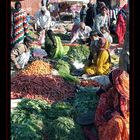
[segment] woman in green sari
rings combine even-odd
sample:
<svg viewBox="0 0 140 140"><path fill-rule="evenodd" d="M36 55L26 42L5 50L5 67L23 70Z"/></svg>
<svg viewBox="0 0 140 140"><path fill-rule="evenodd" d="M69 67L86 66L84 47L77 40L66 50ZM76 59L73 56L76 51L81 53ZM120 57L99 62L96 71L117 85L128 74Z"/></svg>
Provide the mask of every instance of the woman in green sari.
<svg viewBox="0 0 140 140"><path fill-rule="evenodd" d="M60 58L67 54L67 53L69 49L70 48L65 46L65 48L62 44L60 37L54 35L53 31L52 30L48 30L47 32L46 30L45 45L45 49L47 53L50 58Z"/></svg>

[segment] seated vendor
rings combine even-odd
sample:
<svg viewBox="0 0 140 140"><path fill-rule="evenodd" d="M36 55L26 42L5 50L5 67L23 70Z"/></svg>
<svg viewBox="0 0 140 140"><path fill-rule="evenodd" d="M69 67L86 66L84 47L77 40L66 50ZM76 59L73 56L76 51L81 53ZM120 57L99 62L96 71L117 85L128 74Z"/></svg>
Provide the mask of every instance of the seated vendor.
<svg viewBox="0 0 140 140"><path fill-rule="evenodd" d="M30 48L32 43L32 39L29 37L25 37L24 40L24 44L16 44L16 45L11 51L11 59L13 63L14 64L16 69L23 69L26 64L28 63L30 56L30 52L29 48Z"/></svg>
<svg viewBox="0 0 140 140"><path fill-rule="evenodd" d="M109 78L111 83L110 86L104 87L103 86L102 94L100 91L100 98L95 115L95 122L98 132L98 136L99 140L129 140L129 75L127 72L120 69L115 69L109 74Z"/></svg>
<svg viewBox="0 0 140 140"><path fill-rule="evenodd" d="M85 67L84 72L89 75L104 75L109 73L110 72L111 64L110 53L108 49L109 47L109 42L104 38L99 38L97 50L97 54L96 58L94 57L90 57L88 63ZM92 54L92 53L93 52L89 53ZM90 51L92 51L91 49Z"/></svg>
<svg viewBox="0 0 140 140"><path fill-rule="evenodd" d="M48 30L47 32L46 30L45 37L45 48L44 48L50 58L60 58L66 54L69 49L69 47L67 46L64 47L62 44L60 37L56 36L55 35L52 30Z"/></svg>
<svg viewBox="0 0 140 140"><path fill-rule="evenodd" d="M87 38L89 38L90 32L93 30L88 26L86 26L84 22L81 22L80 25L79 29L77 31L74 35L73 38L72 38L70 43L73 43L77 40L81 42L82 40L82 42L86 42Z"/></svg>

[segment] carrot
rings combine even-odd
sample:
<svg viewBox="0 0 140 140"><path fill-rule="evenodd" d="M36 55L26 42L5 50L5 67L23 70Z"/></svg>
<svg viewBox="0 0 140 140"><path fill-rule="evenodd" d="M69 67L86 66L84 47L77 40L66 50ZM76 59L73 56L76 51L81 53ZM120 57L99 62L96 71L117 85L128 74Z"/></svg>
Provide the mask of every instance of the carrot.
<svg viewBox="0 0 140 140"><path fill-rule="evenodd" d="M11 98L19 98L19 96L23 98L29 98L33 99L37 97L44 99L47 101L50 100L50 103L61 100L74 96L75 87L68 84L60 77L58 76L47 75L43 76L39 75L34 75L30 76L24 75L21 73L16 77L14 77L11 81ZM21 84L18 84L20 80Z"/></svg>

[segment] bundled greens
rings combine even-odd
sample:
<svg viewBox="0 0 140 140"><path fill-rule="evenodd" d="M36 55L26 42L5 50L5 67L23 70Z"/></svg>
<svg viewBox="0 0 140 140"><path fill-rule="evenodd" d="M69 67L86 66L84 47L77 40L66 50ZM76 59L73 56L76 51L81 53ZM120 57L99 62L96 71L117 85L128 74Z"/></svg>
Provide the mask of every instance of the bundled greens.
<svg viewBox="0 0 140 140"><path fill-rule="evenodd" d="M75 109L76 114L79 115L83 113L86 113L95 111L98 103L99 98L96 94L96 92L97 88L93 89L95 88L91 88L83 87L84 88L80 88L76 95L75 99L73 103L73 106Z"/></svg>
<svg viewBox="0 0 140 140"><path fill-rule="evenodd" d="M49 140L85 140L84 135L83 137L82 131L80 126L74 123L74 120L68 117L60 117L56 119L49 123L48 127L48 131L47 132Z"/></svg>
<svg viewBox="0 0 140 140"><path fill-rule="evenodd" d="M71 75L70 72L71 67L69 63L63 60L58 60L58 62L56 66L56 70L57 69L59 73L64 79L65 80L69 82L75 83L79 83L80 82L79 79L74 76Z"/></svg>
<svg viewBox="0 0 140 140"><path fill-rule="evenodd" d="M84 45L79 45L81 46L74 47L70 47L70 48L67 54L68 59L73 62L77 60L79 62L83 62L84 63L87 59L90 53L90 51L88 47Z"/></svg>
<svg viewBox="0 0 140 140"><path fill-rule="evenodd" d="M43 140L46 132L47 120L47 112L50 107L46 101L37 100L23 99L18 105L16 109L11 113L11 139L14 140L32 140L30 139L39 140Z"/></svg>
<svg viewBox="0 0 140 140"><path fill-rule="evenodd" d="M53 104L52 105L49 111L48 110L48 115L49 119L57 119L59 117L63 117L61 116L65 117L63 116L67 117L70 116L68 117L73 117L73 109L71 104L70 103L62 102L58 102Z"/></svg>

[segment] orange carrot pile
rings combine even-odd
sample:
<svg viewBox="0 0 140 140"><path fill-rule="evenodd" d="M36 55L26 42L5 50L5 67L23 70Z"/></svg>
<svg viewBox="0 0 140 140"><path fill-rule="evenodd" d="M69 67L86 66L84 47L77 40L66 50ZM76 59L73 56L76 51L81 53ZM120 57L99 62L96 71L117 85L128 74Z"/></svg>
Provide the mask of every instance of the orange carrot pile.
<svg viewBox="0 0 140 140"><path fill-rule="evenodd" d="M93 87L91 86L97 87L101 86L99 83L94 80L83 80L80 82L80 86L87 87Z"/></svg>
<svg viewBox="0 0 140 140"><path fill-rule="evenodd" d="M27 69L21 71L22 74L25 75L43 75L50 74L52 69L51 65L48 63L38 60L37 60L33 62L27 67Z"/></svg>
<svg viewBox="0 0 140 140"><path fill-rule="evenodd" d="M51 102L59 101L65 99L69 98L74 96L75 87L65 82L62 78L58 76L48 75L43 76L29 75L23 75L21 72L14 77L12 78L11 83L11 97L12 99L19 98L29 98L33 99L37 98L41 98Z"/></svg>

